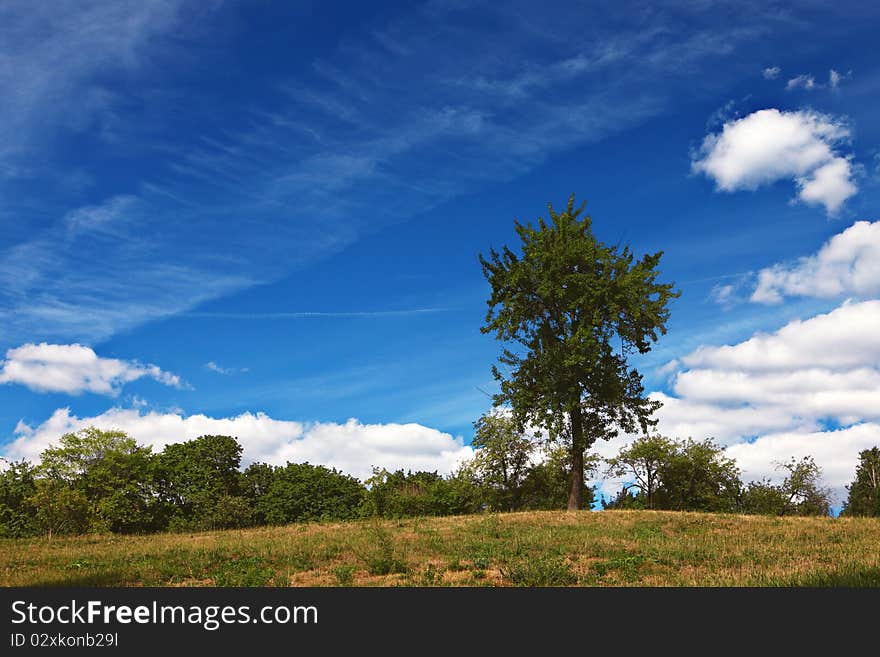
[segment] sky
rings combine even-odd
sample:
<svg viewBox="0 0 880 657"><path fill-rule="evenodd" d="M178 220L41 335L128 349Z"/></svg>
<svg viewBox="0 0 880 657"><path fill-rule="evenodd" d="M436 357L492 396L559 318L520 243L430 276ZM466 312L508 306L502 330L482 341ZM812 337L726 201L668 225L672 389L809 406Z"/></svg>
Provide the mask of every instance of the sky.
<svg viewBox="0 0 880 657"><path fill-rule="evenodd" d="M244 446L244 461L321 463L364 478L376 467L450 471L469 454L474 421L491 407L492 367L502 346L481 331L490 293L477 259L492 247L516 246L515 221L534 221L576 194L602 241L629 244L637 254L663 251L661 277L679 287L666 334L636 364L660 409L658 430L672 437L712 438L737 460L745 480L783 477L777 463L812 454L840 503L861 450L880 444L880 129L880 62L874 53L880 8L861 2L763 2L558 3L450 1L367 3L150 0L36 3L6 0L0 14L0 455L34 460L64 433L85 427L120 428L153 448L210 433L236 435ZM609 457L633 437L623 436L594 448ZM599 477L593 482L610 495L616 482Z"/></svg>

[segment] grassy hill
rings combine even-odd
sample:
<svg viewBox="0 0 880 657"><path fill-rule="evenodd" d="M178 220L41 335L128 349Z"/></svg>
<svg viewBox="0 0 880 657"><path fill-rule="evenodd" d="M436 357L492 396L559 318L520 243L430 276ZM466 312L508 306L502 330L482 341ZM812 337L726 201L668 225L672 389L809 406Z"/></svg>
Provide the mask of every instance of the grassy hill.
<svg viewBox="0 0 880 657"><path fill-rule="evenodd" d="M608 511L598 513L534 512L417 519L307 524L234 531L138 536L93 536L45 539L0 540L0 581L2 585L248 586L544 586L565 585L608 586L880 586L880 519L789 518L639 511Z"/></svg>

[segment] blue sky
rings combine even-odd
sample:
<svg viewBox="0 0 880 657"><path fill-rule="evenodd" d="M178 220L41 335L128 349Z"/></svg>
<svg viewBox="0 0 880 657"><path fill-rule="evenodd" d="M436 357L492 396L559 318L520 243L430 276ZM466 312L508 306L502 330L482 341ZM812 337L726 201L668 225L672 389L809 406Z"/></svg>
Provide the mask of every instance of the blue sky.
<svg viewBox="0 0 880 657"><path fill-rule="evenodd" d="M666 335L640 363L648 390L674 400L662 426L671 433L711 433L736 450L747 473L774 476L769 457L815 452L838 490L854 468L857 449L875 442L880 348L832 330L810 342L786 336L830 323L870 322L880 284L871 267L880 177L880 64L873 52L879 11L866 3L616 3L613 10L598 4L457 2L377 3L198 2L143 0L138 2L4 3L0 11L0 348L0 441L9 456L31 456L64 431L89 423L119 425L157 447L178 435L222 426L239 433L256 458L321 460L358 473L383 464L443 469L467 451L472 422L488 408L498 343L480 332L488 295L477 254L514 241L513 219L533 220L574 193L586 203L600 239L628 242L637 253L663 250L662 274L681 288ZM778 336L812 353L846 342L864 346L864 362L788 363L772 376L788 376L788 388L761 369L760 378L779 399L737 397L727 385L732 378L757 377L755 365L711 355L794 326ZM744 409L763 419L699 425L692 418ZM865 403L852 408L825 402L837 390L856 390ZM818 256L824 244L843 234L843 256ZM695 395L685 384L701 376L718 395ZM827 375L828 387L799 387L790 383ZM841 284L827 290L828 265Z"/></svg>

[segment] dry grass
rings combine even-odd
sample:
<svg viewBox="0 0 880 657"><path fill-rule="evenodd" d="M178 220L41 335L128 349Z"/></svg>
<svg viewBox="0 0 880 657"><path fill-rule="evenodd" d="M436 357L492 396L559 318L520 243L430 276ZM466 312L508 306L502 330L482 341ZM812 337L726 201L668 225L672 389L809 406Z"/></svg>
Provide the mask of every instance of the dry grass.
<svg viewBox="0 0 880 657"><path fill-rule="evenodd" d="M609 511L597 513L535 512L457 517L296 525L235 531L139 536L96 536L46 539L0 540L0 584L7 586L62 585L135 586L550 586L555 585L628 586L880 586L880 519L786 518L641 511Z"/></svg>

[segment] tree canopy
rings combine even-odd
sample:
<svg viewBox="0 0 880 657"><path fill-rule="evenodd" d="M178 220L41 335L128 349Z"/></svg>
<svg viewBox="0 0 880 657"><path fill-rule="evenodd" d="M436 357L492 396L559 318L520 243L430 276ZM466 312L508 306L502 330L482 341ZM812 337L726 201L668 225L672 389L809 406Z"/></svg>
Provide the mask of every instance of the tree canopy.
<svg viewBox="0 0 880 657"><path fill-rule="evenodd" d="M616 499L605 504L605 508L637 508L726 512L736 510L741 486L738 469L734 461L724 454L724 449L709 439L702 441L670 439L659 435L651 435L640 438L624 448L614 457L607 459L609 475L623 479L624 483Z"/></svg>
<svg viewBox="0 0 880 657"><path fill-rule="evenodd" d="M880 448L874 447L860 452L854 481L847 487L848 496L841 514L856 516L880 516Z"/></svg>
<svg viewBox="0 0 880 657"><path fill-rule="evenodd" d="M505 371L494 365L493 372L501 387L493 402L509 405L520 427L528 423L547 429L551 439L565 439L571 455L571 474L568 507L575 510L583 505L583 453L597 438L612 438L620 430L645 432L656 423L651 416L660 404L645 397L640 373L628 365L628 355L648 352L660 334L666 333L669 301L679 295L672 284L657 282L662 251L636 259L629 246L605 245L594 236L591 217L583 214L584 204L576 208L573 194L561 214L549 205L549 221L539 218L536 226L514 222L521 244L520 256L505 246L500 253L491 248L487 257L480 256L483 273L492 288L484 331L506 344L498 361Z"/></svg>

